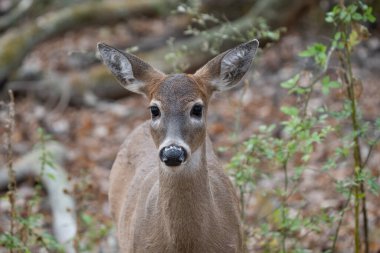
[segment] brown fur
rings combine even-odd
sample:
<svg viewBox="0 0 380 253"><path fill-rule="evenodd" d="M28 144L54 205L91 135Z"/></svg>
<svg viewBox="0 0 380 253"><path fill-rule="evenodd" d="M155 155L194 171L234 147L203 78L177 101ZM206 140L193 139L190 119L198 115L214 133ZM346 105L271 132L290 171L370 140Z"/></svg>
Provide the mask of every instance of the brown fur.
<svg viewBox="0 0 380 253"><path fill-rule="evenodd" d="M242 252L238 204L233 187L215 157L209 139L199 147L205 151L201 162L207 163L208 167L202 167L194 173L185 172L174 176L166 174L157 164L157 151L149 132L149 123L148 121L134 131L124 143L116 159L111 172L111 181L110 198L112 214L117 224L118 238L122 252L142 252L169 253L180 252L186 253L213 252L217 253L230 252Z"/></svg>
<svg viewBox="0 0 380 253"><path fill-rule="evenodd" d="M165 114L165 122L173 122L173 116L178 124L182 139L191 147L192 152L201 151L201 156L197 169L185 168L175 173L169 173L160 167L157 147L167 133L161 129L157 130L152 129L147 122L133 132L123 145L113 166L111 173L111 181L110 198L112 214L117 223L120 246L123 252L150 252L159 253L181 252L185 253L212 252L218 253L229 252L233 253L241 252L241 236L240 232L238 202L233 187L224 173L213 152L211 143L206 135L205 127L195 132L185 126L188 125L180 115L185 113L184 105L200 98L207 103L208 99L206 91L194 78L184 75L174 75L167 78L155 88L151 98L163 102L162 110ZM172 127L164 126L163 130Z"/></svg>
<svg viewBox="0 0 380 253"><path fill-rule="evenodd" d="M137 57L112 48L104 44L97 45L103 60L125 88L145 95L152 106L157 107L160 111L159 115L146 122L133 131L125 141L118 154L111 171L109 196L112 216L117 226L117 234L121 252L130 253L242 253L242 239L239 218L239 206L235 191L214 154L212 145L206 131L207 124L206 119L208 103L214 90L224 90L235 86L250 66L258 45L257 41L253 40L219 55L193 75L179 74L167 76L156 70ZM168 145L182 146L188 154L187 159L178 166L166 166L159 158L159 149ZM192 109L195 104L202 105L202 116L192 116Z"/></svg>

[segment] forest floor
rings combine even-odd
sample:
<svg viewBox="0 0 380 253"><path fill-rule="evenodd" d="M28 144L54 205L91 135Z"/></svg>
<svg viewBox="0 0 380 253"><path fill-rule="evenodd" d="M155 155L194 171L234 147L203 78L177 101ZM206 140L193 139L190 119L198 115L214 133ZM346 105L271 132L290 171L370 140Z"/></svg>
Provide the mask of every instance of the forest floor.
<svg viewBox="0 0 380 253"><path fill-rule="evenodd" d="M146 100L140 96L132 95L116 101L99 100L92 106L57 106L46 101L42 102L30 95L16 97L16 107L15 130L13 136L14 156L15 160L23 156L39 142L38 128L43 128L56 141L64 145L68 150L65 167L75 188L74 193L77 206L77 213L83 212L93 217L100 224L112 225L107 197L109 173L118 150L126 136L141 123L150 118ZM287 118L279 109L284 105L297 103L296 97L290 95L280 87L280 83L286 80L305 66L305 61L297 56L310 43L317 40L322 41L327 39L302 31L302 27L285 34L279 42L267 46L260 51L254 62L254 66L241 88L215 95L209 108L208 119L208 131L216 149L223 147L235 147L258 131L261 125L277 124ZM363 92L360 98L364 120L374 120L380 116L380 40L378 33L360 46L354 59L354 73L361 78L363 85ZM318 148L312 159L314 169L304 174L299 187L300 191L293 201L302 200L303 212L316 212L320 207L335 210L342 206L345 200L343 196L337 193L331 179L327 176L318 172L318 167L325 156L333 150L335 140L331 137L331 146ZM67 71L68 52L75 48L85 51L95 50L96 42L103 40L105 30L86 28L81 31L67 34L62 38L45 42L30 55L24 64L37 64L52 71ZM270 194L264 197L259 193L268 191L281 181L281 171L271 171L271 178L260 182L250 204L247 220L254 226L262 220L267 210L263 206L271 205ZM380 196L368 195L368 202L371 248L372 252L380 252ZM350 252L353 247L353 220L352 210L348 210L340 232L339 252ZM302 244L316 252L320 252L329 246L326 242L335 230L331 229L322 233L304 235ZM115 34L110 44L121 44L139 33L126 31L119 24L110 32ZM380 185L380 148L378 145L368 163L368 167ZM320 107L327 103L338 108L342 98L338 93L327 100L321 96L313 97L309 105L314 108ZM17 205L22 206L33 194L30 183L19 184ZM223 162L227 164L233 153L231 148L228 152L216 152ZM342 178L350 174L343 167L334 172L335 177ZM110 240L97 238L96 243L105 249ZM154 23L154 31L164 31L165 23ZM0 214L8 207L5 199L0 199ZM144 26L153 29L152 22L145 21ZM47 214L50 208L46 204L42 211ZM86 227L80 228L79 233L86 233ZM0 223L5 222L2 216ZM253 242L260 240L256 237Z"/></svg>

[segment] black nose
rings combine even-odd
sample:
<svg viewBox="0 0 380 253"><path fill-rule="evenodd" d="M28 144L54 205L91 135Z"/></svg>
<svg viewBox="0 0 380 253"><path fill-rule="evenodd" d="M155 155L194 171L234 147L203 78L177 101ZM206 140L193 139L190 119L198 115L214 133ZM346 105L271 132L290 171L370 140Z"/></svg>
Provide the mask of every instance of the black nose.
<svg viewBox="0 0 380 253"><path fill-rule="evenodd" d="M187 153L186 152L184 148L179 146L173 145L172 145L162 148L159 154L161 161L165 163L168 166L178 166L186 160Z"/></svg>

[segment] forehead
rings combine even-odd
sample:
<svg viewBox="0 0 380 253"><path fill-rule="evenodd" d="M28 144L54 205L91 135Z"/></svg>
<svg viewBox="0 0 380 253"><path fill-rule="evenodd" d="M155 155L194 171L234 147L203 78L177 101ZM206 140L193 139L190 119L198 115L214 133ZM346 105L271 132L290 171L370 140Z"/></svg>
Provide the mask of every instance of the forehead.
<svg viewBox="0 0 380 253"><path fill-rule="evenodd" d="M202 84L197 83L195 79L191 75L181 74L168 75L163 81L162 80L159 84L155 85L154 90L151 91L151 98L159 101L173 103L180 103L184 104L196 100L200 98L206 103L206 91Z"/></svg>

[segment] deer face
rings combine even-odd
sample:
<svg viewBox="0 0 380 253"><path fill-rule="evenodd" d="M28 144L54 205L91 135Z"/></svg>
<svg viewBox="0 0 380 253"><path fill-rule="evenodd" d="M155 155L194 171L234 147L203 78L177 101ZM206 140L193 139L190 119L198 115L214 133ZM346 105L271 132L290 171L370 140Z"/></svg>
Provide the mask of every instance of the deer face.
<svg viewBox="0 0 380 253"><path fill-rule="evenodd" d="M206 130L206 116L208 97L207 90L192 77L182 74L167 76L158 86L156 90L152 93L150 101L151 121L151 133L156 146L158 147L160 160L168 166L177 166L186 162L193 152L195 152L205 140Z"/></svg>
<svg viewBox="0 0 380 253"><path fill-rule="evenodd" d="M104 62L124 87L134 92L140 93L148 97L151 116L150 128L153 140L158 150L158 157L163 164L169 167L178 167L192 159L193 155L205 141L206 131L206 117L208 102L213 92L219 90L225 90L235 86L249 69L258 46L258 41L254 40L240 45L217 56L193 75L180 74L170 75L165 75L133 55L125 53L103 44L98 44L98 48Z"/></svg>

